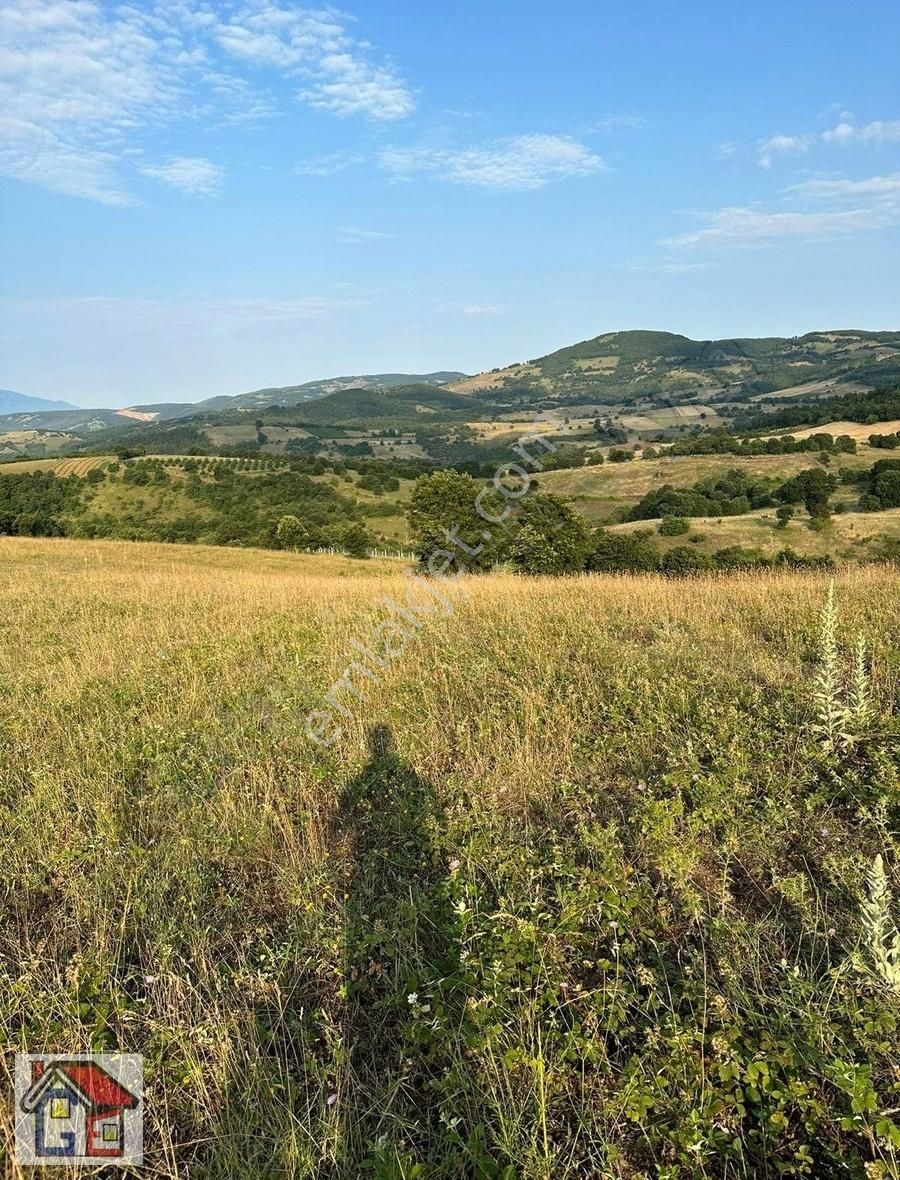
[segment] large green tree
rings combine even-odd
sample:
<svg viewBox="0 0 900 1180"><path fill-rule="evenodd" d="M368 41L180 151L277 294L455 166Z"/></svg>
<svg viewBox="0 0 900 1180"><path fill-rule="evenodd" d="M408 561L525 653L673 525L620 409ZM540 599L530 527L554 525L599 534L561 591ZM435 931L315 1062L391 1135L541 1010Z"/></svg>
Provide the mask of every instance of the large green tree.
<svg viewBox="0 0 900 1180"><path fill-rule="evenodd" d="M406 513L414 550L422 563L445 569L446 564L439 554L452 553L459 567L474 570L489 570L497 559L499 551L498 535L503 533L511 511L498 503L498 494L485 492L485 485L466 474L451 470L442 470L417 478Z"/></svg>
<svg viewBox="0 0 900 1180"><path fill-rule="evenodd" d="M524 500L517 510L508 552L509 558L516 568L525 573L554 575L573 573L583 570L590 547L590 537L583 518L568 502L554 495L533 491Z"/></svg>

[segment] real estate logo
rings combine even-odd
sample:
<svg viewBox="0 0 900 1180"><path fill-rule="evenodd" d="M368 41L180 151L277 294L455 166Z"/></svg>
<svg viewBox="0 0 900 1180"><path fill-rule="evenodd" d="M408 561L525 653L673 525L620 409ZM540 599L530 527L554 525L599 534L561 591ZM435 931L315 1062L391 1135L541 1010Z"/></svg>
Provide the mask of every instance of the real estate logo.
<svg viewBox="0 0 900 1180"><path fill-rule="evenodd" d="M35 1166L70 1165L103 1166L111 1163L141 1165L143 1157L143 1058L136 1054L17 1054L15 1076L16 1132L16 1158L19 1163Z"/></svg>

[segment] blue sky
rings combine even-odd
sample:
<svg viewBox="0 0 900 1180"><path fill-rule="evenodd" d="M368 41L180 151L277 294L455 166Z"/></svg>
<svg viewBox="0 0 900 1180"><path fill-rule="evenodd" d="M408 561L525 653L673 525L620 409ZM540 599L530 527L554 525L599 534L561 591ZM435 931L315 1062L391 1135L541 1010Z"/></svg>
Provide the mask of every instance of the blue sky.
<svg viewBox="0 0 900 1180"><path fill-rule="evenodd" d="M444 5L397 0L356 0L347 8L300 6L284 0L172 0L132 5L80 0L0 0L0 386L95 407L190 399L341 374L454 368L471 371L528 358L605 331L642 326L706 337L799 333L821 327L900 328L900 91L897 82L900 6L885 2L712 3L462 0Z"/></svg>

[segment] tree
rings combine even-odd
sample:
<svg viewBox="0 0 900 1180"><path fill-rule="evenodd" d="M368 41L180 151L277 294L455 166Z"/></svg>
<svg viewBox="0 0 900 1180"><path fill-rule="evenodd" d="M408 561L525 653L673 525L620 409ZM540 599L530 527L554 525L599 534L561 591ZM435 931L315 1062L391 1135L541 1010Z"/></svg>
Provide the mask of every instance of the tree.
<svg viewBox="0 0 900 1180"><path fill-rule="evenodd" d="M676 536L683 535L689 532L690 526L688 520L682 517L671 515L667 515L662 518L657 531L663 536Z"/></svg>
<svg viewBox="0 0 900 1180"><path fill-rule="evenodd" d="M593 536L593 547L587 559L586 568L593 572L653 572L658 569L660 561L660 552L650 539L650 530L641 530L631 533L614 533L600 528Z"/></svg>
<svg viewBox="0 0 900 1180"><path fill-rule="evenodd" d="M827 519L830 514L830 497L838 487L838 481L834 476L820 469L812 468L804 470L781 486L775 493L777 499L782 503L791 504L803 503L812 518Z"/></svg>
<svg viewBox="0 0 900 1180"><path fill-rule="evenodd" d="M370 556L368 552L372 539L365 526L356 522L348 522L335 530L335 540L337 544L348 556L356 558L366 558Z"/></svg>
<svg viewBox="0 0 900 1180"><path fill-rule="evenodd" d="M554 575L573 573L583 569L590 545L590 539L583 517L566 501L556 496L539 492L531 492L517 511L513 535L509 549L509 559L523 573Z"/></svg>
<svg viewBox="0 0 900 1180"><path fill-rule="evenodd" d="M795 514L795 508L790 504L783 504L776 510L776 516L778 523L777 527L781 529L785 529L793 518Z"/></svg>
<svg viewBox="0 0 900 1180"><path fill-rule="evenodd" d="M505 504L498 504L500 497L495 493L483 494L484 486L466 474L451 470L443 470L418 477L406 513L414 550L421 561L426 564L432 556L443 551L455 552L460 563L470 570L489 570L497 557L496 533L503 531ZM477 500L486 516L494 517L496 522L484 519L476 509ZM447 535L456 535L469 552Z"/></svg>
<svg viewBox="0 0 900 1180"><path fill-rule="evenodd" d="M294 515L285 515L280 518L276 527L276 542L280 548L290 550L301 550L307 548L310 543L310 535L304 524Z"/></svg>
<svg viewBox="0 0 900 1180"><path fill-rule="evenodd" d="M664 555L660 567L663 573L674 575L680 575L708 571L714 568L713 561L708 555L697 550L688 545L674 547Z"/></svg>

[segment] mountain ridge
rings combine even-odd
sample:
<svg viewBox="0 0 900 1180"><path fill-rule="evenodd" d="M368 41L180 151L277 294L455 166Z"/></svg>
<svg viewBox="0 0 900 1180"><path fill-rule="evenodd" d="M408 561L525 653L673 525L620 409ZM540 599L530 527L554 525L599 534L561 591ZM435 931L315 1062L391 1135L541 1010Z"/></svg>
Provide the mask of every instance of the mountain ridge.
<svg viewBox="0 0 900 1180"><path fill-rule="evenodd" d="M6 389L0 389L0 415L29 411L44 412L74 410L78 408L68 402L41 398Z"/></svg>

